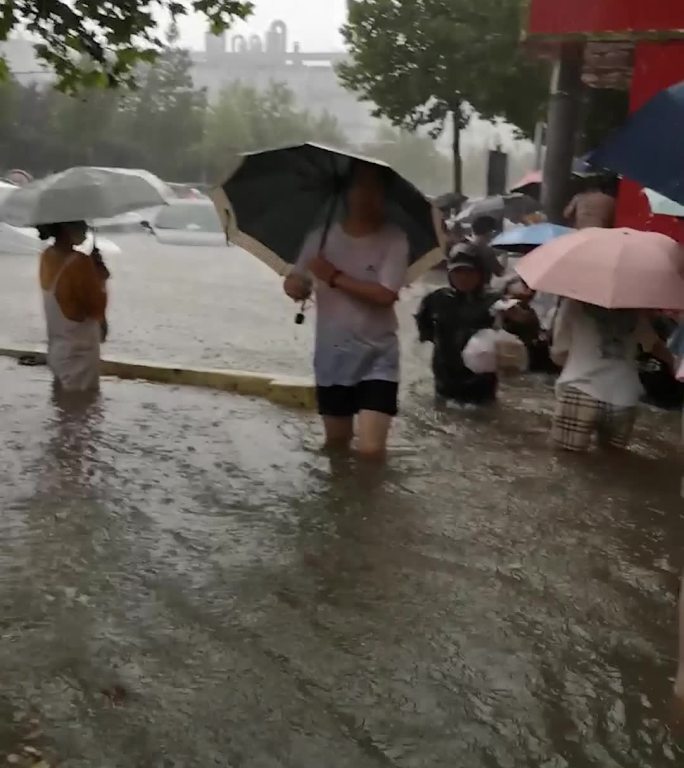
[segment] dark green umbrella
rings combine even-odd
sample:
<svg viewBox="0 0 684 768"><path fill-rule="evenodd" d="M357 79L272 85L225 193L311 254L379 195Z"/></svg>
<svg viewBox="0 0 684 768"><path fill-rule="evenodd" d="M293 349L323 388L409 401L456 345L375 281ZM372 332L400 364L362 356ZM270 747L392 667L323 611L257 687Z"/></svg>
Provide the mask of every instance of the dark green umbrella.
<svg viewBox="0 0 684 768"><path fill-rule="evenodd" d="M244 154L238 168L222 186L214 191L213 198L222 220L229 240L253 254L281 275L286 275L299 258L301 248L308 234L319 227L323 228L322 249L331 224L339 217L347 183L355 163L368 163L381 169L386 178L387 186L388 218L406 233L410 246L409 283L443 259L435 229L434 209L419 190L384 163L312 143L298 145Z"/></svg>

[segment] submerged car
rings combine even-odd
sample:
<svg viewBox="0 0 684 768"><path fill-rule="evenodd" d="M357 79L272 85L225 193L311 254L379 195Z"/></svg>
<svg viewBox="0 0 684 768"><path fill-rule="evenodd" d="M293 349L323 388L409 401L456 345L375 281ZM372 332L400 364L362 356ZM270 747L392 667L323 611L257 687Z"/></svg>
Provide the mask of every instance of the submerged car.
<svg viewBox="0 0 684 768"><path fill-rule="evenodd" d="M175 200L169 205L158 209L152 220L144 224L160 243L174 245L205 246L216 246L225 245L226 239L220 219L212 202L208 198Z"/></svg>

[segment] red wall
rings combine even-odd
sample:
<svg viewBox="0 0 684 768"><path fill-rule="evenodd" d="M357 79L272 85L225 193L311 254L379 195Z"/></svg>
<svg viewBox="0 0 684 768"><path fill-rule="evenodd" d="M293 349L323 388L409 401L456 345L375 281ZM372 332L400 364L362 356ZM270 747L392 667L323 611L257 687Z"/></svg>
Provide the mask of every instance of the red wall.
<svg viewBox="0 0 684 768"><path fill-rule="evenodd" d="M636 110L661 90L684 80L684 41L659 42L642 42L637 44L635 66L631 96L631 109ZM681 220L671 217L653 216L647 201L639 186L633 182L625 181L621 186L617 215L617 225L630 227L643 230L660 231L684 243L684 224ZM678 0L681 4L684 10L684 0Z"/></svg>
<svg viewBox="0 0 684 768"><path fill-rule="evenodd" d="M586 33L624 32L647 32L655 30L684 30L684 0L531 0L530 17L528 29L530 35L544 35L549 36Z"/></svg>

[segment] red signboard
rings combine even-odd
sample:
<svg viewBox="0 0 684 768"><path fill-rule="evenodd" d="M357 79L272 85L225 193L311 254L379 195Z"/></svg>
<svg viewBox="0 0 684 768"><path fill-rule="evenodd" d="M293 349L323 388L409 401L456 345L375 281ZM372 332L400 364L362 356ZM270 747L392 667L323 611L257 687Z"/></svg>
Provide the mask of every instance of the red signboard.
<svg viewBox="0 0 684 768"><path fill-rule="evenodd" d="M643 34L662 31L684 31L684 0L531 0L530 15L528 30L530 35L547 36L559 36L577 34L598 35L608 33L626 33Z"/></svg>

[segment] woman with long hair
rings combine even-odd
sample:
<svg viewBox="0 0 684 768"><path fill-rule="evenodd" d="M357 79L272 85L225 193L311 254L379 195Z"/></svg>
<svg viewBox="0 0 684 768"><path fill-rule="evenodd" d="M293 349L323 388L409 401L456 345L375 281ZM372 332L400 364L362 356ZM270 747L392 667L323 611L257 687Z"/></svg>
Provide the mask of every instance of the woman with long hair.
<svg viewBox="0 0 684 768"><path fill-rule="evenodd" d="M106 282L106 269L99 268L94 257L75 249L85 241L88 226L82 221L47 224L38 228L41 239L54 241L42 253L40 264L40 279L47 327L48 347L48 365L52 371L57 389L68 392L91 391L99 387L100 347L107 303Z"/></svg>

